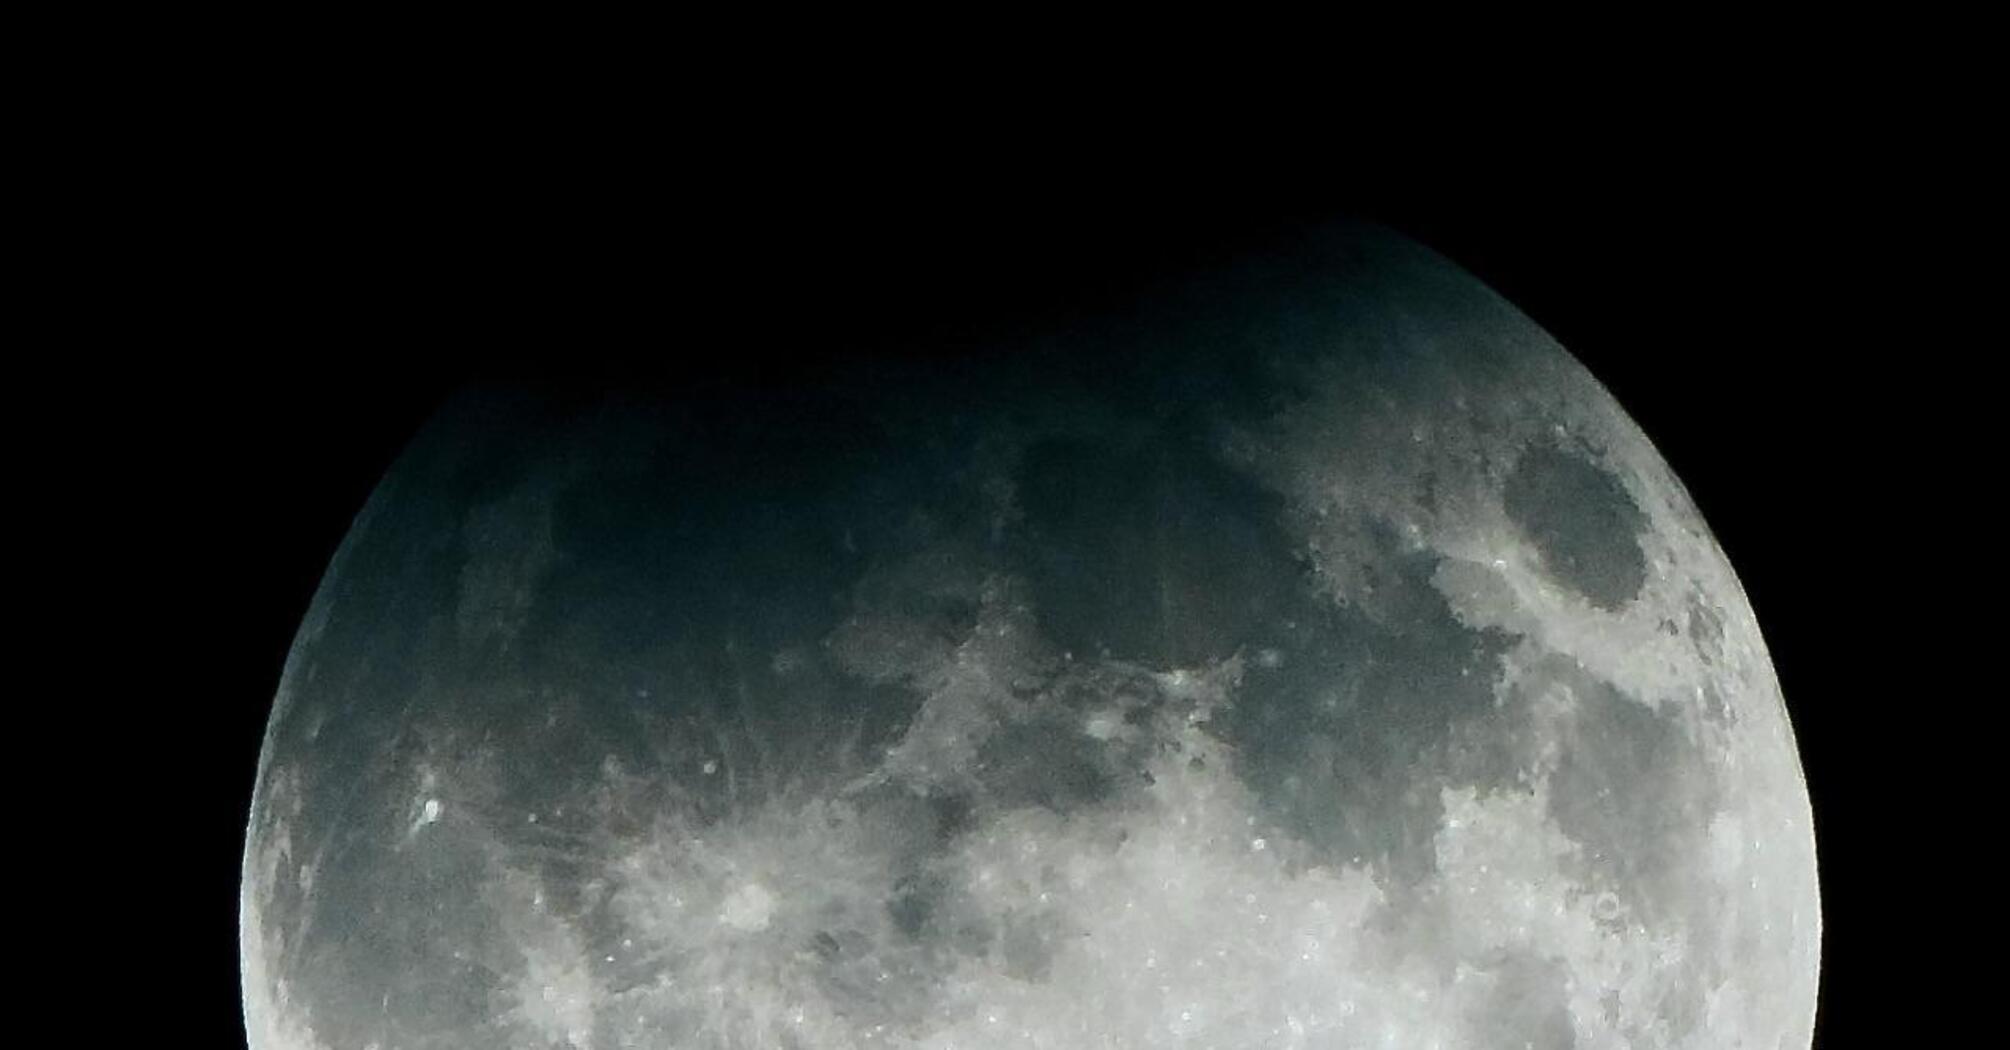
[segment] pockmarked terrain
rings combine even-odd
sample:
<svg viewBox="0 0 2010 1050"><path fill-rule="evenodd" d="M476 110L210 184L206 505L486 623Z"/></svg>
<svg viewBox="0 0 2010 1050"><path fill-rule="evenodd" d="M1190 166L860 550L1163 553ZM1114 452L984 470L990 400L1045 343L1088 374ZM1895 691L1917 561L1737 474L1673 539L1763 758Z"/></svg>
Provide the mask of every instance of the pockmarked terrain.
<svg viewBox="0 0 2010 1050"><path fill-rule="evenodd" d="M882 364L814 384L569 393L473 388L442 413L381 483L328 571L287 664L264 747L245 856L242 931L246 1017L254 1050L1224 1048L1804 1049L1810 1041L1819 953L1819 901L1808 797L1769 658L1736 577L1676 478L1609 394L1528 319L1442 259L1377 229L1337 229L1015 353Z"/></svg>

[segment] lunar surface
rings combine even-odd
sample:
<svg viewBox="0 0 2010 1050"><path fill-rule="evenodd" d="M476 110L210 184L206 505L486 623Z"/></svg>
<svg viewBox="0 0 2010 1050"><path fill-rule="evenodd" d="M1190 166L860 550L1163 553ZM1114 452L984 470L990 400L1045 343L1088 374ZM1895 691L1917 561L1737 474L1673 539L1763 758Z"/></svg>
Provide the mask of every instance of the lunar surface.
<svg viewBox="0 0 2010 1050"><path fill-rule="evenodd" d="M1819 956L1819 900L1809 802L1775 675L1741 586L1680 483L1607 391L1532 322L1452 264L1389 233L1348 227L1195 279L1159 300L994 354L875 362L826 380L584 394L473 387L444 409L381 482L332 563L293 646L271 717L249 820L241 913L244 1013L254 1050L984 1050L990 1048L1801 1050L1810 1044Z"/></svg>

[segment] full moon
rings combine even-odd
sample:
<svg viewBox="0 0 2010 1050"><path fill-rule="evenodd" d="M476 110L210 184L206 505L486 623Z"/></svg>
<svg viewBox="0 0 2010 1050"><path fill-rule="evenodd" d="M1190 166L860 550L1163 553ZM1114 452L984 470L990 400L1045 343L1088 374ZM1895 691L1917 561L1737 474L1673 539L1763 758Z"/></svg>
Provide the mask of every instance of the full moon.
<svg viewBox="0 0 2010 1050"><path fill-rule="evenodd" d="M1610 394L1532 321L1451 263L1385 230L1343 226L1212 272L1131 310L1027 338L1010 352L882 360L812 379L556 392L475 384L448 402L382 480L331 563L293 645L269 719L249 821L240 903L244 1015L253 1050L983 1050L987 1048L1798 1050L1811 1042L1821 940L1810 802L1772 664L1739 581L1679 481Z"/></svg>

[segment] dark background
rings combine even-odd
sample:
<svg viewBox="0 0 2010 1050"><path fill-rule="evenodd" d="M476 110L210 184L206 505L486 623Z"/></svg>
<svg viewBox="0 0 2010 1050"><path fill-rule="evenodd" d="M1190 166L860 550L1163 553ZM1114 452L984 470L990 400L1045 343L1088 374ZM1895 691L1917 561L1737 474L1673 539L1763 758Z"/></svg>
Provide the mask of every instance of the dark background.
<svg viewBox="0 0 2010 1050"><path fill-rule="evenodd" d="M174 960L201 986L179 1008L228 1046L238 1023L236 909L243 829L264 722L288 646L329 558L381 474L442 397L470 374L501 371L547 383L616 379L641 366L698 382L798 381L888 355L975 354L1122 302L1166 280L1339 215L1377 220L1416 237L1475 273L1547 328L1610 388L1689 487L1746 586L1778 665L1813 793L1826 900L1821 1046L1871 1026L1886 979L1875 896L1899 797L1864 774L1866 749L1901 745L1872 712L1887 706L1874 585L1900 509L1921 504L1925 482L1888 452L1911 374L1872 322L1872 306L1890 292L1889 211L1862 182L1836 182L1829 161L1755 136L1605 150L1565 161L1544 151L1457 150L1423 174L1364 179L1387 155L1284 156L1250 144L1015 142L1011 150L938 143L929 129L873 140L836 128L752 142L663 131L640 148L465 139L445 125L370 134L367 150L301 135L233 153L245 162L134 205L133 272L164 275L162 289L118 303L158 345L113 413L131 430L124 504L154 524L133 541L167 576L137 612L165 638L157 688L186 699L138 730L169 743L172 818L146 820L136 847L174 877Z"/></svg>

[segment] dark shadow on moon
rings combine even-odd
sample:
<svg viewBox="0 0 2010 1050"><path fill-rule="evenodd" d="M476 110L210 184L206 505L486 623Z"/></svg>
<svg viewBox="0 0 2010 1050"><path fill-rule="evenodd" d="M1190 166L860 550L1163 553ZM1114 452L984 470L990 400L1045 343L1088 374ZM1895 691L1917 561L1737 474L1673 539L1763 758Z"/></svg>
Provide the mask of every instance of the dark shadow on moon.
<svg viewBox="0 0 2010 1050"><path fill-rule="evenodd" d="M1502 1032L1514 1032L1518 1050L1575 1050L1576 1034L1568 1003L1569 977L1557 963L1530 953L1510 953L1498 960L1490 969L1481 971L1495 981L1492 1003L1486 1011L1484 1028L1473 1034L1478 1045L1491 1045Z"/></svg>
<svg viewBox="0 0 2010 1050"><path fill-rule="evenodd" d="M1540 551L1546 571L1606 611L1615 611L1638 596L1646 580L1646 561L1637 539L1648 522L1618 478L1578 454L1546 444L1531 447L1519 459L1505 483L1504 500L1506 513Z"/></svg>
<svg viewBox="0 0 2010 1050"><path fill-rule="evenodd" d="M1710 819L1717 806L1717 786L1709 775L1710 766L1675 715L1659 711L1580 671L1567 676L1576 704L1551 783L1550 811L1560 830L1585 848L1581 862L1591 883L1607 887L1627 901L1636 917L1652 925L1702 918L1693 895L1693 871L1703 853Z"/></svg>
<svg viewBox="0 0 2010 1050"><path fill-rule="evenodd" d="M1472 630L1457 619L1432 581L1436 556L1404 548L1385 530L1368 530L1362 557L1373 562L1382 588L1373 613L1353 605L1337 605L1301 589L1284 618L1272 625L1276 659L1251 666L1235 702L1211 728L1232 746L1237 770L1272 820L1336 864L1371 863L1403 884L1421 881L1434 870L1433 838L1441 822L1441 789L1466 783L1494 789L1511 783L1521 764L1514 755L1477 763L1454 746L1464 741L1508 739L1497 732L1469 730L1478 723L1513 724L1494 704L1501 657L1514 639L1498 630Z"/></svg>
<svg viewBox="0 0 2010 1050"><path fill-rule="evenodd" d="M1112 440L1053 439L1027 449L1018 470L1017 487L1025 520L1014 551L1030 582L1043 632L1059 646L1083 656L1102 655L1159 668L1192 667L1219 660L1260 639L1284 614L1303 569L1277 523L1280 499L1172 435L1159 433L1127 446Z"/></svg>

